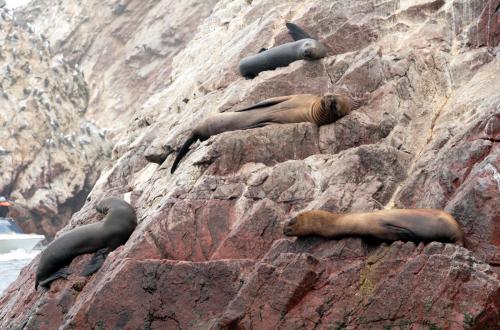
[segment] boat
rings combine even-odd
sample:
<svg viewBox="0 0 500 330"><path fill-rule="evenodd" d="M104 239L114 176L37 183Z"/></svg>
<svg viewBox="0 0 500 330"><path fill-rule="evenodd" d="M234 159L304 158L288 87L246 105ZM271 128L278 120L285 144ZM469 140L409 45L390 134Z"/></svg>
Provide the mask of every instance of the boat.
<svg viewBox="0 0 500 330"><path fill-rule="evenodd" d="M25 234L12 218L0 218L0 253L6 253L14 250L21 249L26 251L30 251L40 242L45 239L45 235L33 234Z"/></svg>

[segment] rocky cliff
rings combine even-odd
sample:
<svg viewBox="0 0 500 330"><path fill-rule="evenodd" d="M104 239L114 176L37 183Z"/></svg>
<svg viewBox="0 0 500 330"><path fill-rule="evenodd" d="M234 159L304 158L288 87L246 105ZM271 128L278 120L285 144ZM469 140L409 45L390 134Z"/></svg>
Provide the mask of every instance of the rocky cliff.
<svg viewBox="0 0 500 330"><path fill-rule="evenodd" d="M97 122L114 130L113 167L101 176L81 210L73 216L68 228L99 220L92 206L105 195L127 195L136 209L140 223L126 245L110 254L100 271L89 278L78 276L89 255L76 258L70 267L74 275L54 283L49 291L34 291L34 274L38 259L27 266L0 301L0 327L8 329L359 329L404 328L495 329L500 321L500 283L498 273L500 238L500 4L499 0L331 1L135 1L45 1L34 1L23 17L44 29L58 51L80 65L90 87L89 113ZM467 237L466 248L434 242L428 245L398 242L380 245L358 239L285 238L282 234L282 223L301 210L317 208L334 211L366 211L383 208L435 207L447 210L460 222ZM298 93L321 94L339 90L362 102L357 110L333 124L321 127L303 123L224 133L194 146L173 176L169 171L175 152L196 123L206 116L270 97ZM236 67L242 57L290 40L284 22L293 21L322 39L329 49L329 57L315 62L298 61L285 68L262 73L252 81L239 77Z"/></svg>
<svg viewBox="0 0 500 330"><path fill-rule="evenodd" d="M1 109L0 124L0 196L5 196L14 202L14 206L9 210L9 216L13 216L25 231L43 233L50 239L67 223L72 214L81 208L111 153L111 145L106 138L106 132L93 122L85 118L89 98L87 86L80 68L69 64L62 54L53 54L50 41L32 24L20 21L11 10L0 8L0 67L2 77L0 83L0 105Z"/></svg>

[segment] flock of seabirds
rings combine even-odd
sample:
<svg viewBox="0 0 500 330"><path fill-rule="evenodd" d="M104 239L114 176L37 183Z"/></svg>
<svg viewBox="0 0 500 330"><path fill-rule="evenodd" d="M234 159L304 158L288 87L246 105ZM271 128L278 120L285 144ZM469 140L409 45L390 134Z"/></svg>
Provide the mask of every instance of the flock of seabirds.
<svg viewBox="0 0 500 330"><path fill-rule="evenodd" d="M285 236L305 236L314 235L335 239L351 236L365 237L387 242L401 240L405 241L426 242L437 241L464 245L464 235L457 221L445 211L436 209L387 209L364 213L335 213L319 210L312 210L301 213L287 222L282 230ZM40 285L49 289L52 281L61 278L66 278L70 273L67 267L77 255L96 252L84 269L82 275L89 276L100 268L109 252L126 243L137 224L136 214L132 206L120 198L110 197L100 201L96 207L97 211L106 215L102 221L77 227L65 233L53 241L42 251L36 274L35 290ZM171 174L175 171L181 160L188 152L191 145L198 140L205 140L214 135L229 131L255 128L275 124L310 122L320 126L332 123L351 112L352 106L349 96L338 94L327 94L323 96L302 94L271 98L235 111L220 113L207 118L194 127L191 134L179 150L171 168ZM316 60L325 57L327 53L326 46L293 23L285 23L294 41L268 49L261 49L258 54L243 58L239 64L239 70L244 77L249 79L253 78L263 71L285 66L297 60Z"/></svg>

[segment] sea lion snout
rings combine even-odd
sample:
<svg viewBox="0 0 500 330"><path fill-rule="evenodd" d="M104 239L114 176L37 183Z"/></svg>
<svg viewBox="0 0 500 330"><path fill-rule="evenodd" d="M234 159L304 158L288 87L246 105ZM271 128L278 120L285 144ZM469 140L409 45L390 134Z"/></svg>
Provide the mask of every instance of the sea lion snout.
<svg viewBox="0 0 500 330"><path fill-rule="evenodd" d="M326 109L328 109L335 118L337 120L345 116L350 113L352 109L352 104L351 106L350 100L347 96L339 94L325 94L322 100L322 106Z"/></svg>
<svg viewBox="0 0 500 330"><path fill-rule="evenodd" d="M293 229L289 227L284 227L283 232L284 235L288 236L292 236L293 233Z"/></svg>
<svg viewBox="0 0 500 330"><path fill-rule="evenodd" d="M292 236L294 235L294 231L292 227L286 226L285 226L283 230L283 234L287 236Z"/></svg>
<svg viewBox="0 0 500 330"><path fill-rule="evenodd" d="M327 50L326 52L326 47L316 40L307 40L302 46L302 57L307 60L314 60L322 58L326 56Z"/></svg>
<svg viewBox="0 0 500 330"><path fill-rule="evenodd" d="M296 218L292 218L292 219L288 221L283 229L283 234L287 236L294 236L295 232L293 226L297 223L297 219Z"/></svg>
<svg viewBox="0 0 500 330"><path fill-rule="evenodd" d="M108 213L109 209L110 208L104 205L99 204L96 206L96 210L100 213L106 215Z"/></svg>
<svg viewBox="0 0 500 330"><path fill-rule="evenodd" d="M322 108L329 112L329 116L331 116L333 121L335 121L339 119L344 116L344 115L340 109L340 104L338 104L337 100L337 96L333 94L325 94L323 98L322 99Z"/></svg>

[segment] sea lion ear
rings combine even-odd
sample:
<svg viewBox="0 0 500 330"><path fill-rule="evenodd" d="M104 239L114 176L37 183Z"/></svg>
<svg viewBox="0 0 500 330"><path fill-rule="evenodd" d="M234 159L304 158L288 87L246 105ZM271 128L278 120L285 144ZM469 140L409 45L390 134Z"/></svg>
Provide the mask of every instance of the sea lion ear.
<svg viewBox="0 0 500 330"><path fill-rule="evenodd" d="M286 26L288 29L289 33L295 41L297 41L303 39L315 39L306 32L303 29L296 25L290 22L286 22Z"/></svg>

